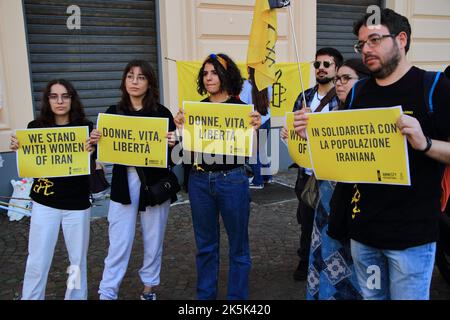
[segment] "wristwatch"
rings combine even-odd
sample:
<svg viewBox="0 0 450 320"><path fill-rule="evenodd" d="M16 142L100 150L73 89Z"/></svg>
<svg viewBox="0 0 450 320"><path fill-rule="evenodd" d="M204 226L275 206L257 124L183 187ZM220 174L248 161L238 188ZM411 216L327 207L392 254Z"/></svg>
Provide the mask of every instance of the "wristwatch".
<svg viewBox="0 0 450 320"><path fill-rule="evenodd" d="M432 139L428 136L426 136L426 140L427 144L425 149L423 150L419 150L424 153L425 153L429 151L432 145Z"/></svg>

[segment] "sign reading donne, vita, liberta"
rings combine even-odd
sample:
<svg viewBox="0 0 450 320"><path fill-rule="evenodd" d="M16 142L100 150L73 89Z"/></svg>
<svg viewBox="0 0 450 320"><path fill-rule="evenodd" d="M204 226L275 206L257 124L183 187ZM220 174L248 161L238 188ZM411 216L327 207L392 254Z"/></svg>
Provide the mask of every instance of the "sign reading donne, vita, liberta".
<svg viewBox="0 0 450 320"><path fill-rule="evenodd" d="M98 144L98 160L103 162L119 164L130 166L166 168L168 148L166 135L168 131L168 118L162 118L136 117L129 116L106 114L99 114L97 125L98 130L103 134Z"/></svg>
<svg viewBox="0 0 450 320"><path fill-rule="evenodd" d="M253 129L250 124L251 119L250 114L254 109L254 105L213 103L195 102L184 102L183 106L185 118L185 122L183 130L183 149L190 151L211 154L216 154L248 157L252 157Z"/></svg>

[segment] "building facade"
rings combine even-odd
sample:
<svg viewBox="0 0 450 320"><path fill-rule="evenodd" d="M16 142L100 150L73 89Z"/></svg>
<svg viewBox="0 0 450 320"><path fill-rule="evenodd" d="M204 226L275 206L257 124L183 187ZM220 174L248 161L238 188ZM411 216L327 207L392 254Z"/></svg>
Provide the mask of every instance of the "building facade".
<svg viewBox="0 0 450 320"><path fill-rule="evenodd" d="M9 151L9 138L13 130L26 127L39 111L40 96L45 83L51 79L63 77L72 81L79 92L91 120L118 100L121 73L127 61L136 58L148 60L158 72L162 102L174 113L178 108L177 77L175 60L202 60L212 52L225 52L238 61L245 61L253 11L254 0L146 0L142 1L118 0L0 0L0 195L8 195L12 189L9 184L9 180L17 178L15 155ZM446 0L291 0L291 8L278 9L278 23L277 62L296 62L296 53L293 38L295 32L301 61L312 61L317 47L332 46L342 51L346 57L353 56L352 47L355 38L352 34L352 21L373 4L391 8L409 18L413 29L413 41L409 57L413 64L431 70L443 70L450 62L450 1ZM285 149L280 150L281 168L286 168L290 161ZM277 127L284 123L284 119L274 119L271 125Z"/></svg>

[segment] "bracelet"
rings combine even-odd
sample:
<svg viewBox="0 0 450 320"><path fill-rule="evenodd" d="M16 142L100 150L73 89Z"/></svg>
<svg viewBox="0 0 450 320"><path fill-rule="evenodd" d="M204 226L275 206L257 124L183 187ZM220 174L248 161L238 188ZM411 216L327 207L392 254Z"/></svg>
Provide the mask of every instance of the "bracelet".
<svg viewBox="0 0 450 320"><path fill-rule="evenodd" d="M424 153L425 153L429 151L431 149L432 145L432 139L428 136L426 136L426 138L427 144L425 149L423 150L419 150Z"/></svg>

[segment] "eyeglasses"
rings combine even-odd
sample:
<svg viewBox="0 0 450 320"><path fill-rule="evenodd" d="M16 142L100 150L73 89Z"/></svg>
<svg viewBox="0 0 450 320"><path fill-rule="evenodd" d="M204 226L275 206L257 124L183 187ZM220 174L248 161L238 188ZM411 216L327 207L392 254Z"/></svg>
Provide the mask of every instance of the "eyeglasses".
<svg viewBox="0 0 450 320"><path fill-rule="evenodd" d="M50 94L48 97L50 101L54 101L55 102L59 101L59 98L61 98L62 102L66 102L70 100L71 99L71 95L67 93L61 95L55 94Z"/></svg>
<svg viewBox="0 0 450 320"><path fill-rule="evenodd" d="M340 76L336 76L333 80L334 84L337 84L338 81L340 81L342 85L346 85L351 79L358 79L358 78L350 76L351 75L344 75Z"/></svg>
<svg viewBox="0 0 450 320"><path fill-rule="evenodd" d="M323 61L315 61L313 64L313 65L315 69L319 69L322 63L323 63L324 68L329 68L332 64L333 66L334 62L325 61L321 62Z"/></svg>
<svg viewBox="0 0 450 320"><path fill-rule="evenodd" d="M133 82L136 78L138 82L143 82L147 80L147 78L143 75L139 75L135 77L133 74L129 74L126 76L126 80L130 82Z"/></svg>
<svg viewBox="0 0 450 320"><path fill-rule="evenodd" d="M394 38L398 35L394 34L382 35L376 34L371 36L365 41L358 41L354 46L354 51L357 53L361 53L365 44L367 43L370 48L373 48L379 46L383 38Z"/></svg>

